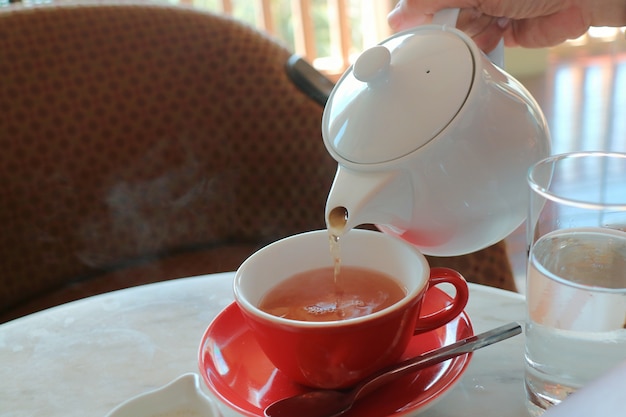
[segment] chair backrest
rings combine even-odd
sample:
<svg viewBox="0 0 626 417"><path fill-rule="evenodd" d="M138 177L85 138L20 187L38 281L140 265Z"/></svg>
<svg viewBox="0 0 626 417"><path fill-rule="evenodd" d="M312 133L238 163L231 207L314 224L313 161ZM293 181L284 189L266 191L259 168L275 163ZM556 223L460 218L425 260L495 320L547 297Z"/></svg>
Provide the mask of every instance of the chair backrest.
<svg viewBox="0 0 626 417"><path fill-rule="evenodd" d="M222 16L179 5L98 1L0 8L0 315L21 304L24 313L80 297L132 285L183 276L232 270L258 247L291 234L324 227L324 204L337 166L321 142L321 111L331 85L296 60L285 46L242 23ZM503 243L477 253L455 258L428 258L432 265L450 266L462 272L469 280L510 289L515 288ZM18 307L6 314L14 318ZM143 263L144 269L128 268Z"/></svg>
<svg viewBox="0 0 626 417"><path fill-rule="evenodd" d="M143 258L194 249L246 244L254 248L287 235L324 226L323 206L337 165L324 149L320 131L321 107L295 87L286 74L285 65L291 54L285 46L248 26L229 18L190 8L148 3L98 3L0 7L0 307L11 305L74 280L79 280ZM224 268L207 265L205 273Z"/></svg>

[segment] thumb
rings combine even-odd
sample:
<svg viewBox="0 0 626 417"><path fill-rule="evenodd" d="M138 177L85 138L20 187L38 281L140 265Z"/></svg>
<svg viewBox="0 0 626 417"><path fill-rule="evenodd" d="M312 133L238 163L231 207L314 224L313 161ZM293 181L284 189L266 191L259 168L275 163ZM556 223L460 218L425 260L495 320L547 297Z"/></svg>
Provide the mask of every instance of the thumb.
<svg viewBox="0 0 626 417"><path fill-rule="evenodd" d="M395 31L402 31L428 22L429 20L427 16L418 9L406 6L406 2L400 1L392 11L388 14L387 19L389 26Z"/></svg>

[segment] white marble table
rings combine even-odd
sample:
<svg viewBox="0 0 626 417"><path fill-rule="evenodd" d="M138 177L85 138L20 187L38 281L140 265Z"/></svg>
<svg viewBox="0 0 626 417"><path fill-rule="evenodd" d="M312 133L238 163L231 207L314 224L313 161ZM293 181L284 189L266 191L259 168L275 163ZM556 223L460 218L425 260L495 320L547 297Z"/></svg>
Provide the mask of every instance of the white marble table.
<svg viewBox="0 0 626 417"><path fill-rule="evenodd" d="M0 417L103 416L115 406L130 397L161 386L187 372L198 372L197 355L201 336L211 320L233 300L231 292L232 272L184 279L148 285L101 295L60 306L0 325ZM493 417L527 417L523 389L523 336L521 335L475 353L469 367L459 383L440 401L420 414L425 417L463 417L470 416ZM467 312L477 333L508 322L524 320L524 300L521 295L472 284ZM238 415L221 404L222 411L226 417Z"/></svg>

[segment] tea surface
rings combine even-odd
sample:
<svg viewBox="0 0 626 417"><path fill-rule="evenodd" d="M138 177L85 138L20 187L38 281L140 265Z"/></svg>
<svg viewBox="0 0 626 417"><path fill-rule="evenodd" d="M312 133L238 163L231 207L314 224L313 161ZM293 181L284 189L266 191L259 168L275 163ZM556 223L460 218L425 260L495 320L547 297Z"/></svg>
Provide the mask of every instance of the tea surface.
<svg viewBox="0 0 626 417"><path fill-rule="evenodd" d="M378 271L351 266L343 266L336 281L333 267L315 269L294 275L268 291L259 304L260 309L273 315L299 321L329 321L342 320L364 316L379 311L392 305L401 300L406 294L405 288L393 278Z"/></svg>

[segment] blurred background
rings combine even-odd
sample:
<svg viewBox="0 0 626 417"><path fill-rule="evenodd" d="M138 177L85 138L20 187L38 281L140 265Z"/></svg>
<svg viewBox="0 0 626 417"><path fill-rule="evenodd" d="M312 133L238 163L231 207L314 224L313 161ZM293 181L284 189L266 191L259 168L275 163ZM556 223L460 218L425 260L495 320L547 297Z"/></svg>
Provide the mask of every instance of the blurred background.
<svg viewBox="0 0 626 417"><path fill-rule="evenodd" d="M162 0L174 4L182 4L232 16L264 31L285 43L288 48L302 56L335 81L362 51L391 35L385 17L394 6L397 0ZM613 28L599 27L590 29L588 33L581 37L554 48L535 50L525 50L518 48L507 50L506 70L518 77L545 73L555 61L568 62L591 56L618 63L621 53L626 52L625 28ZM65 0L0 0L0 6L12 3L36 4L60 2ZM596 61L593 66L601 65Z"/></svg>
<svg viewBox="0 0 626 417"><path fill-rule="evenodd" d="M626 43L625 28L594 27L581 37L552 48L540 49L507 48L505 56L505 69L524 84L536 98L546 115L553 139L553 153L581 150L602 150L626 152ZM289 49L303 57L335 82L362 51L391 35L385 16L395 6L396 0L163 0L175 4L182 4L232 16L264 31L285 44ZM523 291L526 249L523 225L507 239L512 263L519 279L518 288ZM60 2L65 0L21 0L25 4ZM0 0L0 6L6 6L19 0Z"/></svg>

